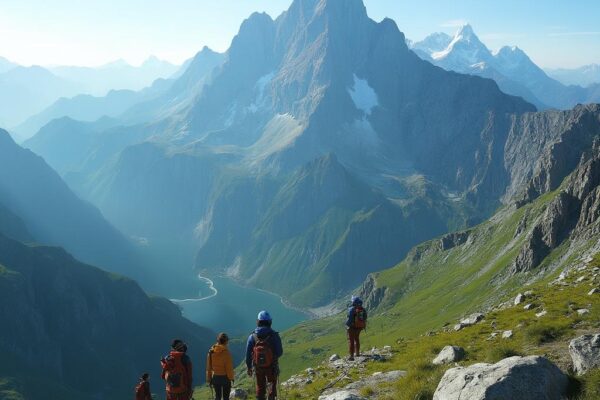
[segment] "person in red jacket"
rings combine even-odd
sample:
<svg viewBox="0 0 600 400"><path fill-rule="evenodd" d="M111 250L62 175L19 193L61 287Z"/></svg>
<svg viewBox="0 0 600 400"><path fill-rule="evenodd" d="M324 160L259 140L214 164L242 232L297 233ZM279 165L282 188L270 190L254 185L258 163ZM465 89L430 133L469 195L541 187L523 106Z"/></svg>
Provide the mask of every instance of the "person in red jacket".
<svg viewBox="0 0 600 400"><path fill-rule="evenodd" d="M175 339L172 343L169 355L161 360L162 372L161 377L166 383L166 400L191 400L193 393L192 363L187 354L187 345L179 339Z"/></svg>
<svg viewBox="0 0 600 400"><path fill-rule="evenodd" d="M152 400L149 379L149 373L144 373L141 377L139 382L135 389L135 400Z"/></svg>

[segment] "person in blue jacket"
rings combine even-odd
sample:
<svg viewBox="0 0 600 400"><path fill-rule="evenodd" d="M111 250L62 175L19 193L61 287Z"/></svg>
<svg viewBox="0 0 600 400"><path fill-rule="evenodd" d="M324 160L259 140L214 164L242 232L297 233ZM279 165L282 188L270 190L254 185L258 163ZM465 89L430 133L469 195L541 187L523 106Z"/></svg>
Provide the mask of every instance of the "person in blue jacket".
<svg viewBox="0 0 600 400"><path fill-rule="evenodd" d="M363 302L359 297L353 295L351 298L351 307L348 309L346 325L347 336L349 343L349 360L353 361L355 355L360 356L360 334L362 330L366 328L367 318L367 312L362 306Z"/></svg>
<svg viewBox="0 0 600 400"><path fill-rule="evenodd" d="M272 319L269 313L263 310L258 313L257 320L257 327L249 337L247 341L246 358L247 372L249 376L255 375L256 381L256 395L258 400L267 400L275 400L277 396L277 381L279 373L279 367L278 360L283 354L283 349L281 339L278 332L274 331L271 327L272 323Z"/></svg>

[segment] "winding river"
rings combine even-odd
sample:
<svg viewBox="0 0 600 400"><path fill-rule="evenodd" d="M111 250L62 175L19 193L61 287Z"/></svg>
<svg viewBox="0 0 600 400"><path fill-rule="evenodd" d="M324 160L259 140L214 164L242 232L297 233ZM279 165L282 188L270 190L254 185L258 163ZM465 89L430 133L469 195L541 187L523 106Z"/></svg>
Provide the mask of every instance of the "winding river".
<svg viewBox="0 0 600 400"><path fill-rule="evenodd" d="M297 310L288 307L284 304L279 296L254 288L242 286L229 278L221 277L209 278L198 276L200 284L200 289L197 297L188 299L172 299L172 301L180 306L185 317L198 324L209 328L216 332L226 331L230 336L237 336L244 335L252 331L256 323L256 316L259 311L265 309L269 311L274 319L273 328L277 330L282 331L302 321L308 319L308 315Z"/></svg>

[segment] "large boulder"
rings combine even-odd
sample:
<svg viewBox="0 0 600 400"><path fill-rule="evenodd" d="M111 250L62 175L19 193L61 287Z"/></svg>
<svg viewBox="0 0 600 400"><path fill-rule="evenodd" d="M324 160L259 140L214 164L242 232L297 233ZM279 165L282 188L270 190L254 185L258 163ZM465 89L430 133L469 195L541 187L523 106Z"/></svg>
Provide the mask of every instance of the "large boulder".
<svg viewBox="0 0 600 400"><path fill-rule="evenodd" d="M461 399L478 400L560 400L567 389L568 379L557 367L545 358L537 356L521 357L516 356L504 359L495 364L480 363L465 367L452 368L444 374L434 394L433 400L457 400Z"/></svg>
<svg viewBox="0 0 600 400"><path fill-rule="evenodd" d="M572 339L569 345L569 350L573 363L574 369L577 374L582 374L591 369L600 367L600 334L589 334Z"/></svg>
<svg viewBox="0 0 600 400"><path fill-rule="evenodd" d="M436 365L446 364L459 361L463 359L465 354L464 349L458 346L445 346L434 359L432 362L435 366Z"/></svg>

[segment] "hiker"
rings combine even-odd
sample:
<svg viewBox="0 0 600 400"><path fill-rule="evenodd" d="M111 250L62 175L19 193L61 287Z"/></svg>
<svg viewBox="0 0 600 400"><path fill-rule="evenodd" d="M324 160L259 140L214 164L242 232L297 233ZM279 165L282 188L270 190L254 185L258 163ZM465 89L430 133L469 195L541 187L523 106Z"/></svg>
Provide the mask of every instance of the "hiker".
<svg viewBox="0 0 600 400"><path fill-rule="evenodd" d="M193 394L192 363L187 354L187 346L182 340L176 339L172 343L170 352L168 356L161 359L162 372L161 377L166 383L166 400L190 400Z"/></svg>
<svg viewBox="0 0 600 400"><path fill-rule="evenodd" d="M349 343L349 354L350 352L349 360L353 361L355 355L360 356L360 334L362 330L366 328L367 318L367 312L362 306L362 300L357 296L351 296L351 305L348 311L346 324L347 336Z"/></svg>
<svg viewBox="0 0 600 400"><path fill-rule="evenodd" d="M278 360L283 355L283 350L281 340L279 333L271 329L272 319L267 311L260 311L257 318L257 327L247 340L246 359L247 370L248 376L255 376L257 400L268 400L275 400L277 397L277 383L279 375L279 367Z"/></svg>
<svg viewBox="0 0 600 400"><path fill-rule="evenodd" d="M209 351L207 356L206 379L208 385L214 388L215 396L215 400L229 400L231 388L235 378L234 374L232 357L227 346L229 339L227 333L220 333L217 337L217 343L212 346Z"/></svg>
<svg viewBox="0 0 600 400"><path fill-rule="evenodd" d="M144 373L140 378L139 382L135 388L135 400L152 400L149 379L149 373Z"/></svg>

